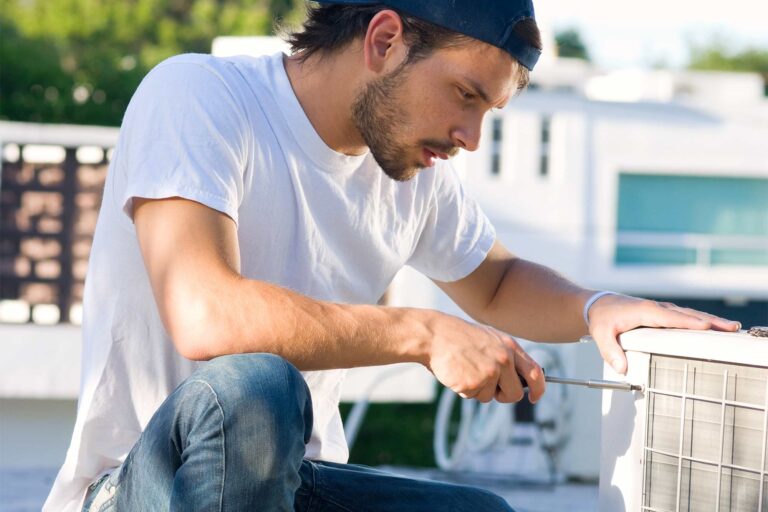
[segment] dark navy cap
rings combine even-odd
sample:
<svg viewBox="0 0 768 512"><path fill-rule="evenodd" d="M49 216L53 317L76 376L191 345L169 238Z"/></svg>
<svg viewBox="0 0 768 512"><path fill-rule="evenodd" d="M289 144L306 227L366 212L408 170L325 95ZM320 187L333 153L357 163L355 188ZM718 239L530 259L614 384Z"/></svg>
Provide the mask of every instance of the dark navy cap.
<svg viewBox="0 0 768 512"><path fill-rule="evenodd" d="M316 0L323 4L368 5L380 4L388 6L420 19L477 39L498 47L508 52L526 68L532 70L542 52L516 35L513 28L521 20L535 17L532 0Z"/></svg>

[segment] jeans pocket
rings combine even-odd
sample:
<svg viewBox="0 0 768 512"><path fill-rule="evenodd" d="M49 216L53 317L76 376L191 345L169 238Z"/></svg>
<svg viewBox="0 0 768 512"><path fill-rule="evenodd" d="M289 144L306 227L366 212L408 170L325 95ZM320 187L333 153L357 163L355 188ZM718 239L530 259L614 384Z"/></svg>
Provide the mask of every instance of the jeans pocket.
<svg viewBox="0 0 768 512"><path fill-rule="evenodd" d="M110 473L106 474L93 484L89 488L83 507L82 512L107 512L114 509L115 497L119 483L120 466Z"/></svg>
<svg viewBox="0 0 768 512"><path fill-rule="evenodd" d="M92 508L93 502L96 497L99 493L105 482L109 476L109 474L104 474L103 476L89 485L86 494L82 509L82 512L90 512Z"/></svg>

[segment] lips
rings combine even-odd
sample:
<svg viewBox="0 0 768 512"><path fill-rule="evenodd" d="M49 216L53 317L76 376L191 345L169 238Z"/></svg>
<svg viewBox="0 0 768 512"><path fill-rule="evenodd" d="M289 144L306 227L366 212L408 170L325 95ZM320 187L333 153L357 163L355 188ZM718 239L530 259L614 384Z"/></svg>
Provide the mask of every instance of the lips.
<svg viewBox="0 0 768 512"><path fill-rule="evenodd" d="M445 160L449 159L449 154L445 152L440 151L433 148L428 147L427 149L438 158Z"/></svg>
<svg viewBox="0 0 768 512"><path fill-rule="evenodd" d="M447 153L441 152L424 146L422 153L423 158L421 162L425 164L425 167L430 167L434 166L435 160L438 159L446 160L450 157Z"/></svg>
<svg viewBox="0 0 768 512"><path fill-rule="evenodd" d="M434 166L435 160L438 157L435 153L426 148L422 148L422 158L421 162L426 168Z"/></svg>

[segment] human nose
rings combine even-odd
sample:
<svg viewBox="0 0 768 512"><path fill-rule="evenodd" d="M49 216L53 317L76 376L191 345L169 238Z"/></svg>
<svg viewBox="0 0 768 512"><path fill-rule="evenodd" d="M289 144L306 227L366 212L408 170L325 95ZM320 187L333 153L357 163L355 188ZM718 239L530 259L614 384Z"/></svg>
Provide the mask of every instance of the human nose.
<svg viewBox="0 0 768 512"><path fill-rule="evenodd" d="M451 137L455 146L470 151L474 151L478 149L481 135L482 117L477 118L468 119L452 131Z"/></svg>

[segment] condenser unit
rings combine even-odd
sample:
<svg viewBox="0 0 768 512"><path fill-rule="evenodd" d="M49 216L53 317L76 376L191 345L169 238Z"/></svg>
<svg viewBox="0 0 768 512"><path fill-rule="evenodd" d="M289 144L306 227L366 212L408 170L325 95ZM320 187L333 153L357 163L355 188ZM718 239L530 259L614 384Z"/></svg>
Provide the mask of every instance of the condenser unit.
<svg viewBox="0 0 768 512"><path fill-rule="evenodd" d="M768 424L768 338L751 335L747 332L731 333L669 329L640 329L621 335L621 342L629 362L627 381L644 386L643 390L634 392L605 391L603 395L602 418L602 442L599 498L600 512L639 511L668 512L692 511L723 512L768 512L768 489L766 451ZM606 379L622 379L606 365L604 373Z"/></svg>

